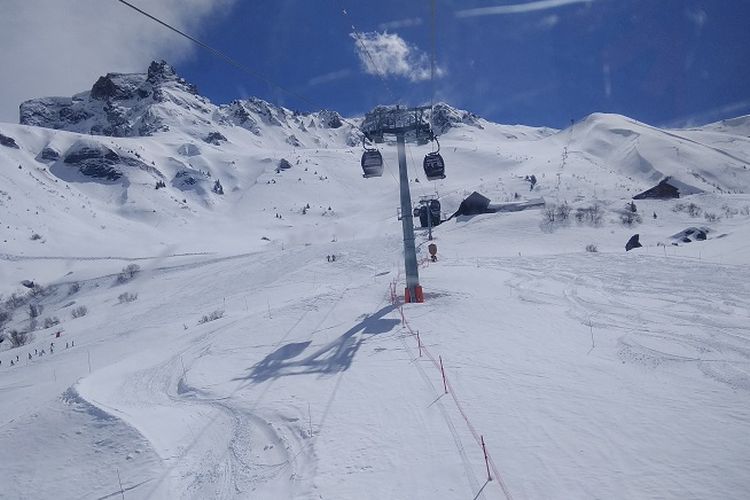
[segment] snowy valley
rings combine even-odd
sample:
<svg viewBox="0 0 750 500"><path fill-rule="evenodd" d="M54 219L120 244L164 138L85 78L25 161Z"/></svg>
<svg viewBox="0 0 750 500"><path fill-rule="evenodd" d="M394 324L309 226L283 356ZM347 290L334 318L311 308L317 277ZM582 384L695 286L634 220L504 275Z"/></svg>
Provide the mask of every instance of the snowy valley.
<svg viewBox="0 0 750 500"><path fill-rule="evenodd" d="M434 228L438 262L428 260L426 228L416 230L424 304L403 304L403 268L395 144L379 143L386 171L382 178L364 179L360 167L363 117L343 118L336 111L298 112L254 98L216 106L163 62L153 62L145 74L108 74L80 95L34 99L20 105L20 124L0 123L0 391L1 498L256 498L260 499L745 498L750 485L750 115L689 129L664 129L614 114L592 114L564 129L498 124L440 102L431 116L446 163L446 180L429 182L420 164L433 145L406 145L412 198L437 195L446 220L474 190L497 204L543 199L545 204L522 211L458 215ZM665 181L680 194L676 199L633 198ZM636 233L642 246L626 252L625 244Z"/></svg>

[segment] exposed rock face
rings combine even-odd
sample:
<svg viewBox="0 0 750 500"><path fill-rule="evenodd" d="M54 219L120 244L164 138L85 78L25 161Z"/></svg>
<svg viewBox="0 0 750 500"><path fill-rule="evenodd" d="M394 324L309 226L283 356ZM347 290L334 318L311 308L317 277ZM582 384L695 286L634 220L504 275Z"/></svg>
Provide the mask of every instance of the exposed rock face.
<svg viewBox="0 0 750 500"><path fill-rule="evenodd" d="M127 100L137 98L147 98L150 94L152 90L144 86L146 82L146 75L140 74L131 74L110 73L97 79L90 92L90 98L102 101L111 100L115 101L120 100Z"/></svg>
<svg viewBox="0 0 750 500"><path fill-rule="evenodd" d="M261 133L258 123L244 104L244 101L236 100L221 109L226 117L224 121L233 124L240 126L259 136Z"/></svg>
<svg viewBox="0 0 750 500"><path fill-rule="evenodd" d="M175 112L160 105L172 103L184 109L187 115L198 113L209 113L205 98L198 96L196 87L178 76L173 68L164 61L150 63L147 73L109 73L96 81L91 90L71 97L48 97L26 101L20 105L20 123L95 135L118 136L147 136L170 129L165 117L173 117Z"/></svg>
<svg viewBox="0 0 750 500"><path fill-rule="evenodd" d="M47 146L38 154L37 160L44 162L52 162L57 161L60 157L60 153L56 150L48 146Z"/></svg>
<svg viewBox="0 0 750 500"><path fill-rule="evenodd" d="M253 97L244 102L246 107L258 114L265 125L280 126L287 123L285 110L277 107L261 99Z"/></svg>
<svg viewBox="0 0 750 500"><path fill-rule="evenodd" d="M174 177L171 183L173 186L183 191L195 190L201 192L205 191L203 185L210 177L207 172L193 169L185 169L177 172Z"/></svg>
<svg viewBox="0 0 750 500"><path fill-rule="evenodd" d="M204 142L218 146L223 142L227 142L227 138L219 132L215 131L208 134L208 136L204 138Z"/></svg>
<svg viewBox="0 0 750 500"><path fill-rule="evenodd" d="M320 120L321 126L325 128L334 128L332 129L340 128L343 124L341 116L338 112L329 110L321 110L318 115Z"/></svg>
<svg viewBox="0 0 750 500"><path fill-rule="evenodd" d="M476 114L454 108L444 103L438 103L433 106L432 118L431 118L433 129L435 134L440 135L453 128L463 125L474 126L472 127L483 128L480 122L480 117Z"/></svg>
<svg viewBox="0 0 750 500"><path fill-rule="evenodd" d="M118 154L109 148L97 143L78 143L69 150L64 159L64 163L77 168L84 175L89 177L105 179L111 181L115 181L122 177L122 173L116 168L120 159Z"/></svg>
<svg viewBox="0 0 750 500"><path fill-rule="evenodd" d="M164 61L153 61L150 65L147 72L147 81L156 88L166 82L175 82L186 91L197 96L198 92L197 87L193 84L188 82L177 75L173 67Z"/></svg>
<svg viewBox="0 0 750 500"><path fill-rule="evenodd" d="M180 155L188 157L197 156L201 154L200 148L194 144L190 143L185 143L178 148L178 152Z"/></svg>
<svg viewBox="0 0 750 500"><path fill-rule="evenodd" d="M19 149L18 145L12 137L7 136L0 133L0 145L11 148L15 149Z"/></svg>
<svg viewBox="0 0 750 500"><path fill-rule="evenodd" d="M280 158L277 168L277 172L281 171L282 170L287 170L292 168L292 166L290 162L284 158L282 158L281 160Z"/></svg>
<svg viewBox="0 0 750 500"><path fill-rule="evenodd" d="M291 135L286 138L286 143L291 145L294 147L302 147L303 145L298 138L294 135Z"/></svg>
<svg viewBox="0 0 750 500"><path fill-rule="evenodd" d="M94 141L79 140L65 153L63 161L68 166L77 168L80 173L91 178L117 182L123 175L123 170L127 168L137 168L149 172L157 178L163 178L163 174L153 167L136 158L120 154L112 149Z"/></svg>

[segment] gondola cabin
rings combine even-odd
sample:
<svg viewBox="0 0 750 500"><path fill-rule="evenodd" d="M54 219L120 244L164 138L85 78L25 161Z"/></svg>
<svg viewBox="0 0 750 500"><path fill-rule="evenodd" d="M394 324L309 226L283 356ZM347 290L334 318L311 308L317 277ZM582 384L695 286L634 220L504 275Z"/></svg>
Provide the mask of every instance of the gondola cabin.
<svg viewBox="0 0 750 500"><path fill-rule="evenodd" d="M381 153L376 149L367 149L362 153L361 166L363 170L363 177L367 178L374 177L380 177L383 173L383 161Z"/></svg>
<svg viewBox="0 0 750 500"><path fill-rule="evenodd" d="M431 180L445 179L445 165L442 156L436 152L431 152L425 156L423 166L426 177Z"/></svg>

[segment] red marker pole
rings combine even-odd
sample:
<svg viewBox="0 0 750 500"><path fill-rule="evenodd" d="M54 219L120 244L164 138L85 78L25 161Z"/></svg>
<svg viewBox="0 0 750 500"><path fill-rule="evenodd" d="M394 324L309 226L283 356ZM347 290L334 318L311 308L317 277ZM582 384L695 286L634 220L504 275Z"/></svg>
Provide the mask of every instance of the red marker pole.
<svg viewBox="0 0 750 500"><path fill-rule="evenodd" d="M483 451L486 468L487 474L487 479L488 481L492 481L492 477L490 471L488 456L486 449L485 443L482 435L481 434L480 438Z"/></svg>
<svg viewBox="0 0 750 500"><path fill-rule="evenodd" d="M443 381L445 395L446 394L448 393L446 378L443 365L442 358L443 357L439 356L439 360L442 377Z"/></svg>

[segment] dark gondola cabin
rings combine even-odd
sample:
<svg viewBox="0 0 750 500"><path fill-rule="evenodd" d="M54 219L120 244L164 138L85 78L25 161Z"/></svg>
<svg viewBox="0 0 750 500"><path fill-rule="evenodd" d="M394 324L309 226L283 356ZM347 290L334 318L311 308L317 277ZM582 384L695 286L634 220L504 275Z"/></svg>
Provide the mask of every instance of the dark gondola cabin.
<svg viewBox="0 0 750 500"><path fill-rule="evenodd" d="M445 165L442 156L436 152L431 152L425 156L423 164L425 174L428 180L436 180L445 178Z"/></svg>
<svg viewBox="0 0 750 500"><path fill-rule="evenodd" d="M383 173L383 161L381 153L376 149L367 149L362 153L361 164L363 171L363 177L367 178L374 177L380 177Z"/></svg>

